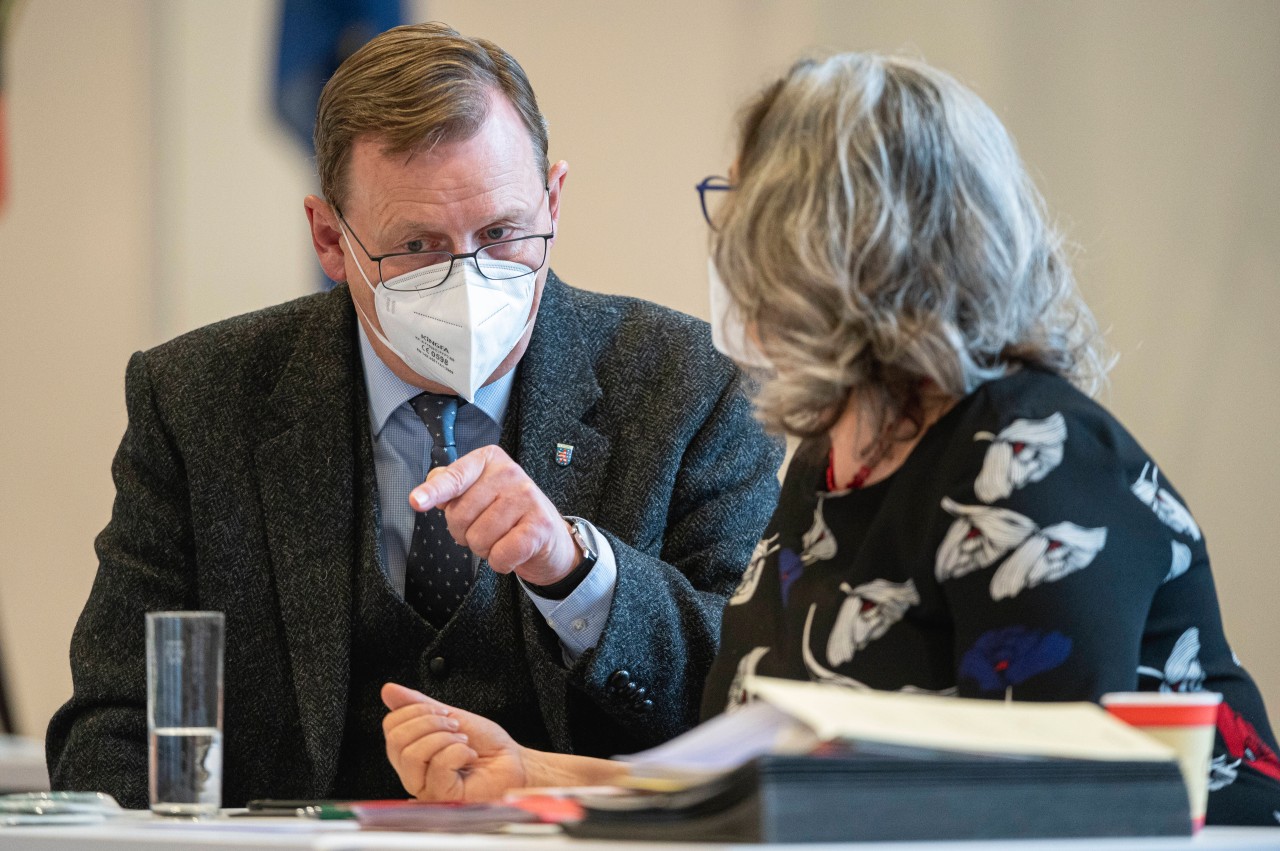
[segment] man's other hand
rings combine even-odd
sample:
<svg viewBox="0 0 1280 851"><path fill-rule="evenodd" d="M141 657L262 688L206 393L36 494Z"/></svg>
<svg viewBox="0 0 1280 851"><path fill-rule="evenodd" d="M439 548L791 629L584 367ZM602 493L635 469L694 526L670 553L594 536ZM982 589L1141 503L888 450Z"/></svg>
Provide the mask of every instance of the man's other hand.
<svg viewBox="0 0 1280 851"><path fill-rule="evenodd" d="M419 800L480 802L498 800L509 790L527 785L522 748L498 725L482 717L441 703L421 693L394 683L387 683L382 687L381 698L390 711L383 721L387 755L407 792Z"/></svg>

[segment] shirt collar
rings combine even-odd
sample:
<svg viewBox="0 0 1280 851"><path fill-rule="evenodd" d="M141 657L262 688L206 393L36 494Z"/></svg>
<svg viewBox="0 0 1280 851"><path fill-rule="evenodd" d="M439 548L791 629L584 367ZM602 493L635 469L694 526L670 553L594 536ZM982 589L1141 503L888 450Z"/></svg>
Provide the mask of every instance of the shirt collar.
<svg viewBox="0 0 1280 851"><path fill-rule="evenodd" d="M374 436L378 436L394 411L424 391L400 379L382 360L374 350L361 323L357 322L364 376L369 402L370 425ZM516 370L513 368L500 378L477 390L474 405L496 424L502 425L509 402Z"/></svg>

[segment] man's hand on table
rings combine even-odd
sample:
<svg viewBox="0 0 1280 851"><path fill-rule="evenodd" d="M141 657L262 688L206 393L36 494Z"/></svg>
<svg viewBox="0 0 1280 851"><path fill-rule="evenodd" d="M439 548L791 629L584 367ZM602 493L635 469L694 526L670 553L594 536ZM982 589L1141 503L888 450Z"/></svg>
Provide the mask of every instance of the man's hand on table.
<svg viewBox="0 0 1280 851"><path fill-rule="evenodd" d="M528 785L522 748L498 725L482 717L441 703L421 693L394 683L386 683L381 692L383 701L390 711L383 721L387 755L407 792L423 801L490 801L500 799L507 790Z"/></svg>

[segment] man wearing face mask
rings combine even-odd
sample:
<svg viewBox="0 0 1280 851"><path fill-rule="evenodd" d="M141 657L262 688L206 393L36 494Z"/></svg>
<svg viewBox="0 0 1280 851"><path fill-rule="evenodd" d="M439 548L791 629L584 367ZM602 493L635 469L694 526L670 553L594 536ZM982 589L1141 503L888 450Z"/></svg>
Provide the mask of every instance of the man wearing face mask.
<svg viewBox="0 0 1280 851"><path fill-rule="evenodd" d="M697 722L700 689L717 646L721 612L773 507L780 450L753 419L735 368L713 350L705 324L646 302L572 289L549 270L568 165L548 160L546 125L522 68L496 45L428 23L384 32L347 60L327 85L317 114L316 150L323 194L304 201L315 250L335 289L202 329L132 358L127 375L129 426L113 466L118 492L112 520L97 542L101 568L71 646L76 693L51 722L47 744L54 788L106 790L131 807L147 805L143 612L162 609L212 609L226 612L224 806L258 797L399 797L403 790L383 751L381 686L400 682L496 720L531 747L603 757L660 743Z"/></svg>

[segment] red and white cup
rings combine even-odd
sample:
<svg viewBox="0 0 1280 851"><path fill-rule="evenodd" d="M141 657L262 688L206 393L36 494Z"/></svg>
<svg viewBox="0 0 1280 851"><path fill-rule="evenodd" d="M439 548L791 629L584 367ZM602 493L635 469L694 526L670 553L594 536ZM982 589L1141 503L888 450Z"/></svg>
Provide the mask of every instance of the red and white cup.
<svg viewBox="0 0 1280 851"><path fill-rule="evenodd" d="M1104 694L1101 699L1102 706L1111 714L1167 745L1175 751L1188 793L1193 831L1199 831L1204 825L1208 794L1208 783L1218 708L1223 696L1215 692L1117 692Z"/></svg>

